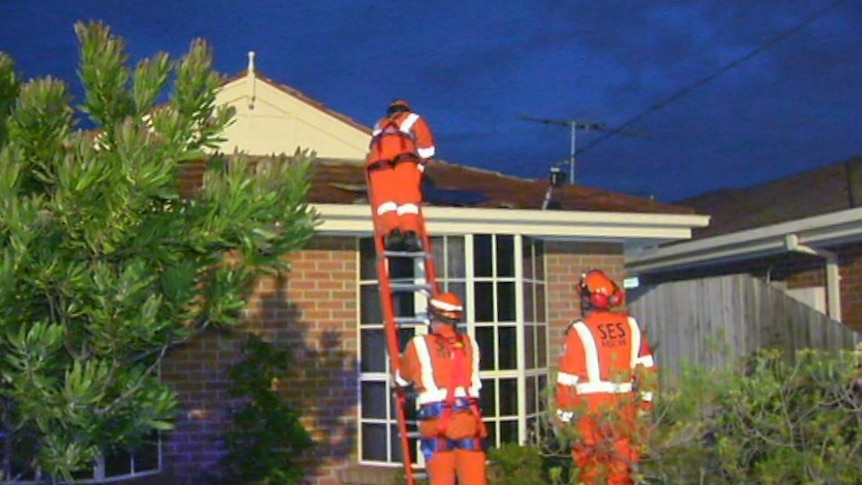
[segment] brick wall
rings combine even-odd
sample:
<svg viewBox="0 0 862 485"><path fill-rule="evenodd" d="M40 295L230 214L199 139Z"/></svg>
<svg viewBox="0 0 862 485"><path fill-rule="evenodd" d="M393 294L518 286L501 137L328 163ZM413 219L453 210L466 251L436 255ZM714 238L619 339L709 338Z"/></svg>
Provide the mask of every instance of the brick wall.
<svg viewBox="0 0 862 485"><path fill-rule="evenodd" d="M319 444L306 460L312 472L308 482L317 485L336 485L338 470L354 459L356 424L356 391L358 384L356 326L357 271L355 238L317 237L307 249L291 256L292 271L282 279L267 277L258 281L257 290L246 313L247 321L245 329L258 332L266 338L292 347L297 370L284 393L304 410L306 428L312 430ZM172 483L187 483L196 485L207 482L221 454L217 439L229 426L228 408L233 404L228 397L226 371L237 359L239 336L223 332L210 332L171 352L163 368L163 377L178 393L184 413L177 423L177 429L165 438L163 453L166 475Z"/></svg>
<svg viewBox="0 0 862 485"><path fill-rule="evenodd" d="M549 365L553 367L557 365L557 360L564 341L564 331L572 321L581 317L580 298L576 288L582 273L590 269L600 269L604 271L620 285L625 274L621 245L602 243L577 243L547 242L545 248L548 308L549 340L548 358L550 359Z"/></svg>

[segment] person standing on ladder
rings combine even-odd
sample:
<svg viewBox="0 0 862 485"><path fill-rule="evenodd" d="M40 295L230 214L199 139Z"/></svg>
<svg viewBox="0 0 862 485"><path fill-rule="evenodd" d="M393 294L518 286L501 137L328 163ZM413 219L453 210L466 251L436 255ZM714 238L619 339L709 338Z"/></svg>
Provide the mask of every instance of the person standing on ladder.
<svg viewBox="0 0 862 485"><path fill-rule="evenodd" d="M640 457L640 449L646 435L643 421L651 409L656 370L648 339L634 318L627 313L610 309L624 304L626 294L601 270L590 270L582 276L577 286L580 295L583 318L572 323L567 331L557 378L557 417L563 424L572 423L576 425L573 449L573 458L580 472L580 482L587 485L598 484L627 485L634 484L634 468Z"/></svg>
<svg viewBox="0 0 862 485"><path fill-rule="evenodd" d="M487 435L479 406L479 395L481 384L479 377L479 350L474 338L460 333L456 328L463 315L463 302L454 293L443 293L429 300L430 334L413 337L402 356L400 375L396 376L396 384L400 386L413 386L417 394L420 443L431 485L455 485L457 475L458 485L487 485L487 468L483 440Z"/></svg>
<svg viewBox="0 0 862 485"><path fill-rule="evenodd" d="M424 118L413 112L408 101L399 99L392 102L388 108L385 117L375 124L366 165L372 209L378 216L379 224L377 237L383 237L385 249L393 251L422 251L420 208L422 200L421 188L423 173L428 162L435 154L434 136L430 127Z"/></svg>

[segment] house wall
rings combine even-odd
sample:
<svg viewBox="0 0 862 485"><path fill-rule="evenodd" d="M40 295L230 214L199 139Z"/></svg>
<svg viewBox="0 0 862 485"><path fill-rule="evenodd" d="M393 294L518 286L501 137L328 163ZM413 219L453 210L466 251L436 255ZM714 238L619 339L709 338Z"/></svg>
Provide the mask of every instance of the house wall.
<svg viewBox="0 0 862 485"><path fill-rule="evenodd" d="M317 237L308 248L292 255L292 270L285 279L262 278L246 313L247 323L243 330L252 330L278 343L292 345L297 370L284 394L304 410L306 426L320 442L306 462L312 471L305 483L312 485L336 485L364 470L356 466L357 398L358 379L357 358L357 256L355 238ZM177 422L177 429L165 436L163 450L164 473L159 483L206 485L222 454L217 440L230 426L228 411L233 402L228 395L227 369L239 359L240 335L221 332L209 332L170 353L163 368L163 378L178 392L183 414ZM564 332L570 322L580 316L579 298L576 288L581 272L598 267L620 282L624 274L621 245L608 244L549 242L545 247L549 330L548 364L555 367L563 341ZM366 471L369 478L352 483L379 483L380 469Z"/></svg>
<svg viewBox="0 0 862 485"><path fill-rule="evenodd" d="M297 148L312 149L322 158L363 159L367 151L370 133L276 87L264 80L253 76L244 76L227 84L218 91L216 105L228 105L236 109L234 122L224 130L225 141L220 146L221 152L230 153L239 150L252 155L293 154Z"/></svg>
<svg viewBox="0 0 862 485"><path fill-rule="evenodd" d="M549 242L545 244L549 332L549 347L548 352L549 366L555 367L565 338L565 332L571 322L581 317L580 297L577 291L577 285L583 272L592 269L601 269L620 284L625 274L622 248L619 244Z"/></svg>
<svg viewBox="0 0 862 485"><path fill-rule="evenodd" d="M355 459L357 369L356 328L357 271L356 243L354 238L317 237L308 248L292 256L292 270L283 281L268 277L258 280L256 293L247 311L245 330L252 330L277 343L290 345L298 368L291 380L295 385L283 390L292 402L303 408L306 428L312 431L319 444L306 462L313 471L310 483L317 485L339 485L338 470ZM163 452L166 476L170 483L199 485L207 482L207 475L213 473L221 453L217 440L230 426L228 410L233 403L227 393L227 369L239 359L240 335L221 332L208 332L170 353L163 368L163 379L177 391L184 413L178 421L176 430L166 436Z"/></svg>
<svg viewBox="0 0 862 485"><path fill-rule="evenodd" d="M646 276L643 280L653 283L744 273L772 282L784 282L788 289L812 287L826 287L825 261L817 256L793 253L786 253L769 257L735 262ZM841 310L843 323L857 330L862 330L862 244L854 243L825 249L838 253L840 266Z"/></svg>

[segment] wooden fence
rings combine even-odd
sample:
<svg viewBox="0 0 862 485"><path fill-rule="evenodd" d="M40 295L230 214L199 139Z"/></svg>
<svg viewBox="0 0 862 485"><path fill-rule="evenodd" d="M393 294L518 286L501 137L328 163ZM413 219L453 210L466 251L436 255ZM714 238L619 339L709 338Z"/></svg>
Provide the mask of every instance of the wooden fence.
<svg viewBox="0 0 862 485"><path fill-rule="evenodd" d="M654 287L643 287L631 290L628 295L629 312L649 331L650 340L657 348L655 352L658 365L663 369L663 382L681 370L685 364L707 368L725 367L760 348L768 347L781 349L791 355L796 350L805 348L853 350L857 341L857 333L814 309L787 296L784 292L748 275L732 275L702 279L664 283Z"/></svg>

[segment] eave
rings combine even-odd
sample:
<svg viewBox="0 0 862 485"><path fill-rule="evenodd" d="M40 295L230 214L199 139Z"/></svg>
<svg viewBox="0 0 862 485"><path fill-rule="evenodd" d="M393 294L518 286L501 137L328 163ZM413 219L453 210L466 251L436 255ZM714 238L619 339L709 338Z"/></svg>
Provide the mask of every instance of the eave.
<svg viewBox="0 0 862 485"><path fill-rule="evenodd" d="M758 228L692 241L675 244L665 247L638 247L626 253L626 266L631 272L640 274L655 273L757 258L788 252L792 249L789 245L791 240L796 244L814 248L825 248L849 242L862 240L862 208L854 208L836 212Z"/></svg>
<svg viewBox="0 0 862 485"><path fill-rule="evenodd" d="M642 244L684 240L690 239L692 228L705 227L708 222L708 216L685 214L622 213L585 211L549 211L513 209L444 207L423 207L428 232L433 235L472 234L513 234L552 239L615 242L627 244L637 241ZM363 204L318 204L313 206L320 214L322 223L318 228L319 232L327 234L340 234L365 235L373 233L370 207Z"/></svg>

